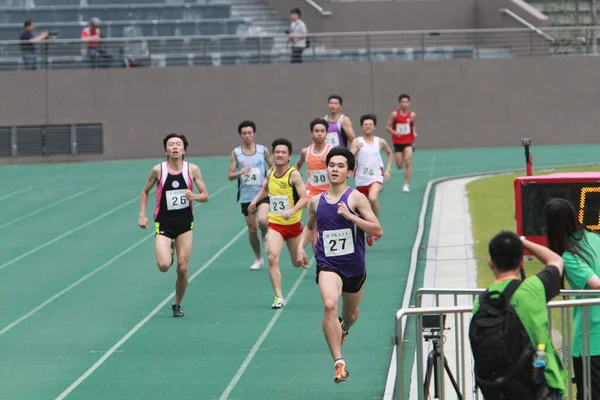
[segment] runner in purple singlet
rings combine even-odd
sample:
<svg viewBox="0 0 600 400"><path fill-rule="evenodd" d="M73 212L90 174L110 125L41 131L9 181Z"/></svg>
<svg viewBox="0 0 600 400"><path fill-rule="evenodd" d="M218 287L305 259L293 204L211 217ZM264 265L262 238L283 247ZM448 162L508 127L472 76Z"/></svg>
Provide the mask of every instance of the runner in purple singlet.
<svg viewBox="0 0 600 400"><path fill-rule="evenodd" d="M308 221L298 246L297 255L299 264L307 269L309 262L308 257L304 249L311 242L315 229L318 235L315 252L317 279L324 306L324 315L322 325L324 334L334 361L334 382L339 383L345 381L349 375L342 354L341 348L350 328L357 321L363 286L366 279L365 256L365 234L381 236L383 231L377 218L373 212L366 196L347 185L347 179L351 176L355 166L355 157L348 149L339 147L331 150L326 157L327 173L330 184L328 191L311 198L308 209ZM342 297L342 317L338 317L338 299Z"/></svg>

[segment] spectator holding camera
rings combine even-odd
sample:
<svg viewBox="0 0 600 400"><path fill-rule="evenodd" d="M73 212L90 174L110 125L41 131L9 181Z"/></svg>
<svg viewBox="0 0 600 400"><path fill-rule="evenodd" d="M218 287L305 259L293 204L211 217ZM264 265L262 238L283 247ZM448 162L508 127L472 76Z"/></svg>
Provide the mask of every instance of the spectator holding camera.
<svg viewBox="0 0 600 400"><path fill-rule="evenodd" d="M32 20L26 20L24 23L24 29L19 38L22 43L19 44L24 65L24 69L29 70L37 70L38 68L37 56L35 47L35 43L45 40L48 36L48 32L46 30L36 37L34 37L33 32L35 28Z"/></svg>
<svg viewBox="0 0 600 400"><path fill-rule="evenodd" d="M578 220L574 207L566 199L552 198L546 204L544 210L547 233L547 242L550 249L556 253L562 255L567 280L572 290L600 289L600 236L586 229ZM600 399L600 307L592 305L589 309L591 319L589 332L584 333L589 336L590 344L591 378L592 386L591 391L592 399ZM574 329L572 346L573 366L578 400L582 400L584 391L583 384L582 339L584 334L582 330L582 311L580 307L576 307L573 311Z"/></svg>
<svg viewBox="0 0 600 400"><path fill-rule="evenodd" d="M560 292L563 263L562 257L545 247L518 237L515 233L503 231L494 236L489 244L489 265L495 277L495 283L476 300L469 331L469 337L474 360L476 382L485 398L559 400L567 395L568 375L552 342L549 327L547 303ZM524 265L524 249L544 263L545 268L534 276L521 280L519 275Z"/></svg>
<svg viewBox="0 0 600 400"><path fill-rule="evenodd" d="M305 23L301 18L301 10L298 8L293 8L290 13L290 18L291 22L289 31L287 31L288 35L288 41L291 45L291 63L302 63L302 54L307 45L307 37L308 31Z"/></svg>

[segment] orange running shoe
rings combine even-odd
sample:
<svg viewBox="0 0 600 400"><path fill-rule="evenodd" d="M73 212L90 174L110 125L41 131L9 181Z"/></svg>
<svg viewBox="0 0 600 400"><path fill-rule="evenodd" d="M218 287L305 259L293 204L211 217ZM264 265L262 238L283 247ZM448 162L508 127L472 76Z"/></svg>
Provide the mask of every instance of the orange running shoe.
<svg viewBox="0 0 600 400"><path fill-rule="evenodd" d="M345 381L348 379L349 375L344 362L339 362L341 363L336 364L334 368L335 368L334 382L336 383L340 383Z"/></svg>

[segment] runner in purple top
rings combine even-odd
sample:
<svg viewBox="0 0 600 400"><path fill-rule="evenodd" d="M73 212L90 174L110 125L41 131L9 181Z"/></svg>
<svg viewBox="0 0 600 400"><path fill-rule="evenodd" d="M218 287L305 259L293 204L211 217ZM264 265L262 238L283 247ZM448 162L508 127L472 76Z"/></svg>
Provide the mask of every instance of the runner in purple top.
<svg viewBox="0 0 600 400"><path fill-rule="evenodd" d="M311 199L308 209L308 221L298 246L297 255L299 264L307 269L309 262L308 257L304 249L310 242L316 230L318 237L315 252L317 267L317 281L324 306L324 315L322 325L324 334L334 361L334 382L339 383L345 381L349 376L342 354L341 348L350 328L357 320L363 285L366 279L365 258L365 234L381 236L383 231L377 218L373 212L366 196L348 186L347 179L351 176L355 166L355 157L348 149L339 147L331 150L326 157L328 178L330 183L329 190ZM342 317L338 317L338 299L342 297Z"/></svg>

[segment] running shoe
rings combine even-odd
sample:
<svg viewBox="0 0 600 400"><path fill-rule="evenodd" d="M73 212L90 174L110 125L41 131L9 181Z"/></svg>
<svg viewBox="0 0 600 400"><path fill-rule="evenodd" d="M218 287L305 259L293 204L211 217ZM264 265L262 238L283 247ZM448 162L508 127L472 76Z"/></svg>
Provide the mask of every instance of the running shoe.
<svg viewBox="0 0 600 400"><path fill-rule="evenodd" d="M277 296L275 296L275 299L273 304L272 305L272 309L279 309L283 308L286 304L284 299Z"/></svg>
<svg viewBox="0 0 600 400"><path fill-rule="evenodd" d="M335 363L334 369L335 367L334 381L335 383L339 383L343 382L347 380L349 376L349 374L346 368L345 362L341 362L336 364Z"/></svg>
<svg viewBox="0 0 600 400"><path fill-rule="evenodd" d="M263 259L258 260L258 258L250 267L251 270L256 270L260 269L263 265L264 263Z"/></svg>
<svg viewBox="0 0 600 400"><path fill-rule="evenodd" d="M173 317L183 317L184 315L184 314L181 308L181 305L179 305L173 304L172 307Z"/></svg>
<svg viewBox="0 0 600 400"><path fill-rule="evenodd" d="M404 192L408 192L410 191L409 186L408 184L404 184L403 189Z"/></svg>

